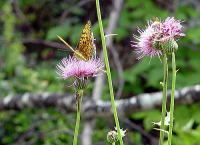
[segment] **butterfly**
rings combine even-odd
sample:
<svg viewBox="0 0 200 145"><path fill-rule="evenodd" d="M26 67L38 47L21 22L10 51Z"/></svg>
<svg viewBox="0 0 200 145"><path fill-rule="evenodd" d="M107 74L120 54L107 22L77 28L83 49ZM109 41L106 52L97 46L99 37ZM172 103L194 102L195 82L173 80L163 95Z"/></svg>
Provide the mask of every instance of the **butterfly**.
<svg viewBox="0 0 200 145"><path fill-rule="evenodd" d="M78 58L80 58L80 54L81 55L87 60L89 60L92 56L93 51L95 48L94 39L93 34L91 30L91 22L89 21L88 20L84 27L81 34L79 42L77 46L77 50L75 50L74 56Z"/></svg>
<svg viewBox="0 0 200 145"><path fill-rule="evenodd" d="M76 50L75 50L67 43L60 37L58 35L58 38L74 52L74 56L79 59L85 60L86 61L90 60L93 55L96 56L96 47L94 41L95 40L91 29L91 22L88 20L83 29L81 34L80 39L76 48Z"/></svg>

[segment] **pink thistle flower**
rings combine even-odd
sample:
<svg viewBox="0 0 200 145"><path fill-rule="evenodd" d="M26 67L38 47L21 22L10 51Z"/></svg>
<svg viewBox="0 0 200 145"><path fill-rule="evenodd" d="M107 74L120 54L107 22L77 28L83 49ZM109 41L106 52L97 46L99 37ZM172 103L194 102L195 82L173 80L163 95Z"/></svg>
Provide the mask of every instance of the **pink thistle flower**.
<svg viewBox="0 0 200 145"><path fill-rule="evenodd" d="M181 21L179 20L174 19L174 17L167 17L166 19L161 26L161 28L164 34L169 35L167 36L173 35L171 36L175 37L186 36L184 35L186 34L182 33L181 32L183 28L182 24L181 26Z"/></svg>
<svg viewBox="0 0 200 145"><path fill-rule="evenodd" d="M57 70L58 75L64 79L66 79L70 77L78 78L93 77L99 74L100 73L100 69L103 69L104 65L102 61L98 58L91 58L90 60L86 61L78 59L73 56L74 57L64 58L62 59L60 63L56 65L58 72Z"/></svg>
<svg viewBox="0 0 200 145"><path fill-rule="evenodd" d="M137 54L141 54L141 56L137 58L140 59L144 57L144 56L148 56L152 57L156 55L160 55L162 53L161 51L154 48L153 45L154 40L157 34L157 32L155 28L152 24L154 24L150 21L149 20L148 25L145 30L142 30L138 29L138 31L140 35L140 36L133 35L134 38L138 40L137 42L133 42L135 43L131 45L134 47L136 47L135 51Z"/></svg>
<svg viewBox="0 0 200 145"><path fill-rule="evenodd" d="M136 59L140 59L144 57L145 56L150 56L151 58L155 56L159 56L162 55L163 51L162 50L161 44L167 41L170 41L173 37L174 41L176 37L185 36L185 34L181 33L183 26L182 26L180 21L173 18L167 17L164 22L158 21L160 20L153 21L149 21L147 26L145 30L142 30L138 29L138 31L140 35L139 36L133 35L133 37L138 41L134 41L132 45L132 47L135 47L135 52L141 55Z"/></svg>

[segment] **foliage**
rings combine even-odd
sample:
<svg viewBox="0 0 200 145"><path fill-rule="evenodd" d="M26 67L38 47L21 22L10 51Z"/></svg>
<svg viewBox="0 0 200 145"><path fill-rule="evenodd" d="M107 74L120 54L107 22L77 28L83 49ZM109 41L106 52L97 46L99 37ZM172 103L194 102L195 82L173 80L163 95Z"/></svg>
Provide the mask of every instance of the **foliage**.
<svg viewBox="0 0 200 145"><path fill-rule="evenodd" d="M200 142L200 138L199 137L200 133L199 126L200 128L199 122L200 124L199 119L200 113L198 110L198 109L200 106L200 104L199 103L188 106L177 106L175 109L175 123L173 131L175 135L173 135L172 144L177 145L196 145ZM131 118L136 119L134 120L139 120L143 119L144 126L145 130L147 130L151 131L152 129L157 127L158 126L154 126L152 122L154 122L159 121L161 112L160 112L157 110L149 110L151 111L140 112L132 115Z"/></svg>
<svg viewBox="0 0 200 145"><path fill-rule="evenodd" d="M33 143L37 141L38 144L58 144L63 145L67 143L69 143L69 145L73 137L73 132L70 131L74 126L72 119L73 116L68 116L68 118L65 117L65 114L61 114L59 111L52 108L50 108L46 110L42 109L31 109L25 110L22 112L9 112L9 114L1 113L0 116L2 129L1 130L0 136L2 140L1 139L1 144L12 144L15 142L19 144L27 144L22 141L26 140L28 144L29 143L33 142Z"/></svg>

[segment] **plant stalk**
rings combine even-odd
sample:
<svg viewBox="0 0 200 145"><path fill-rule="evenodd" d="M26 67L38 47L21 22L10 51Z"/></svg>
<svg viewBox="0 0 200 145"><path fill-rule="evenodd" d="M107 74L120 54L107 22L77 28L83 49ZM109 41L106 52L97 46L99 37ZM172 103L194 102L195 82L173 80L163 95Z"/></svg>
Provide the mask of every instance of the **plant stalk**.
<svg viewBox="0 0 200 145"><path fill-rule="evenodd" d="M175 54L173 51L172 56L172 87L170 105L170 123L169 128L168 141L168 145L171 145L172 135L173 125L173 121L174 105L174 95L175 91L176 77L176 65L175 58Z"/></svg>
<svg viewBox="0 0 200 145"><path fill-rule="evenodd" d="M76 122L74 134L73 145L77 145L77 142L79 130L80 121L81 109L82 100L83 94L83 90L77 90L76 94L77 100L77 111Z"/></svg>
<svg viewBox="0 0 200 145"><path fill-rule="evenodd" d="M163 130L165 129L164 121L165 122L166 111L167 95L167 88L168 72L168 66L167 59L167 55L165 52L163 55L163 74L164 72L163 81L163 85L162 83L163 88L163 92L162 105L162 114L161 121L160 132L160 136L159 145L163 145L164 138L164 134Z"/></svg>
<svg viewBox="0 0 200 145"><path fill-rule="evenodd" d="M104 60L105 62L107 75L109 88L110 91L111 103L114 116L114 118L117 130L119 140L120 144L121 145L123 145L123 142L121 134L119 122L118 118L117 111L115 104L114 94L113 90L112 79L110 69L108 57L106 46L105 36L104 33L102 21L101 16L101 14L99 0L96 0L96 5L98 21L100 30L101 37L103 50Z"/></svg>

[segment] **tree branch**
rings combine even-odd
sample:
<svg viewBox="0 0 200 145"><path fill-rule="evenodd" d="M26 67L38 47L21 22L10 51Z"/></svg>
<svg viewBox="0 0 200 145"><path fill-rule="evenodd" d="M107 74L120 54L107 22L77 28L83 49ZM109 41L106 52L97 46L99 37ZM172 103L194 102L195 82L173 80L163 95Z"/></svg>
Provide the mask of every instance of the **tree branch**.
<svg viewBox="0 0 200 145"><path fill-rule="evenodd" d="M7 96L2 99L0 99L0 111L5 110L22 110L25 108L40 108L55 107L63 109L68 111L69 112L75 112L75 97L73 96L61 94L56 94L44 93L38 94L26 93L22 95L11 95ZM135 96L132 96L132 97L128 99L124 99L116 100L116 106L118 110L119 115L123 115L145 110L152 109L161 105L162 94L161 92L157 92L155 93L146 93ZM83 117L88 118L101 117L110 116L112 115L111 104L109 101L100 101L102 100L93 101L84 99L83 102ZM176 103L183 104L191 104L191 103L200 101L200 85L194 85L196 86L186 87L181 89L177 89L175 93L175 95ZM169 97L170 96L170 92L168 92Z"/></svg>
<svg viewBox="0 0 200 145"><path fill-rule="evenodd" d="M22 42L24 44L31 44L42 45L53 48L60 49L64 51L69 51L69 49L67 49L67 46L61 43L57 42L52 42L47 40L39 39L23 39Z"/></svg>

